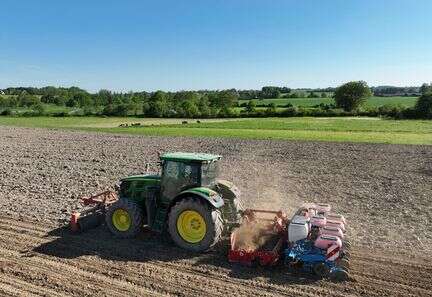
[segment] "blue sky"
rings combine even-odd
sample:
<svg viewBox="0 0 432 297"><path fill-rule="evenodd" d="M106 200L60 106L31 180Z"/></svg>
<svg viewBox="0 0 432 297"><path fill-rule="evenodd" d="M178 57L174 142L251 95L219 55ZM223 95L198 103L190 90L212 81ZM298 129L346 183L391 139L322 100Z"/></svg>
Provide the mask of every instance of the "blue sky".
<svg viewBox="0 0 432 297"><path fill-rule="evenodd" d="M432 80L432 1L428 0L374 0L327 0L294 0L168 1L100 1L2 0L0 8L0 88L15 86L75 85L93 91L103 88L120 91L139 90L221 89L226 88L250 89L268 85L295 87L320 87L335 86L350 80L365 80L371 85L418 85Z"/></svg>

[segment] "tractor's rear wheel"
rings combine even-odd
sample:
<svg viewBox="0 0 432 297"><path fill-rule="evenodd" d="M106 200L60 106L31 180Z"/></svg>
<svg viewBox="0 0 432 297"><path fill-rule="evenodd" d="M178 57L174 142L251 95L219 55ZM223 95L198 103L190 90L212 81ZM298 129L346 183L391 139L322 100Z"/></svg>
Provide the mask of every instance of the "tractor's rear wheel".
<svg viewBox="0 0 432 297"><path fill-rule="evenodd" d="M316 275L321 278L324 278L328 276L330 271L330 270L327 265L326 265L323 263L318 263L313 266L313 270Z"/></svg>
<svg viewBox="0 0 432 297"><path fill-rule="evenodd" d="M188 197L181 200L174 205L169 212L168 225L168 230L173 241L180 247L189 251L198 252L206 251L215 245L220 239L223 228L223 223L220 211L210 206L207 202L203 201L199 198L192 197Z"/></svg>
<svg viewBox="0 0 432 297"><path fill-rule="evenodd" d="M142 211L138 205L134 202L127 199L120 199L110 206L106 214L106 223L109 229L113 235L119 238L133 238L140 232L143 225L143 215Z"/></svg>

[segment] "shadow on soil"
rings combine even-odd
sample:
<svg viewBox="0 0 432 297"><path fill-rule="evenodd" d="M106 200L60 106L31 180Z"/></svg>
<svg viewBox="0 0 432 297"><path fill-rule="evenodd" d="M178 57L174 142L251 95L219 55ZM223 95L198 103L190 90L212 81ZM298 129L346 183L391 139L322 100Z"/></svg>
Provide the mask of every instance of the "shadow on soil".
<svg viewBox="0 0 432 297"><path fill-rule="evenodd" d="M128 262L130 261L143 263L149 261L174 262L180 262L186 259L192 262L194 267L200 266L196 271L198 273L210 273L211 271L220 270L226 271L228 276L239 279L245 279L264 278L274 284L286 285L293 284L307 285L316 282L310 275L292 274L288 273L283 266L269 267L247 267L239 265L233 265L228 262L227 255L229 247L229 243L227 239L223 240L214 250L203 254L190 253L175 246L167 234L163 235L158 234L147 231L142 232L137 238L131 239L114 239L105 226L99 227L80 234L72 234L67 227L61 227L50 231L46 236L52 240L35 247L32 251L38 253L61 258L72 259L87 255L95 255L107 260L122 262Z"/></svg>
<svg viewBox="0 0 432 297"><path fill-rule="evenodd" d="M420 173L428 176L432 176L432 169L423 169L419 171Z"/></svg>

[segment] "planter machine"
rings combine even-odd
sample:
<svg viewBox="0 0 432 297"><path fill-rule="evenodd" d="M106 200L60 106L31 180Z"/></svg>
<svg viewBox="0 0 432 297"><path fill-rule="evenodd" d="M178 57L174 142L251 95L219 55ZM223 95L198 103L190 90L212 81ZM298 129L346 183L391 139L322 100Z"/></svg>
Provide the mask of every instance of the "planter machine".
<svg viewBox="0 0 432 297"><path fill-rule="evenodd" d="M275 211L252 209L243 209L238 188L231 182L218 179L218 162L222 156L200 153L167 153L160 156L160 172L155 174L147 174L132 176L121 179L116 192L106 191L96 195L80 198L85 210L73 212L70 221L70 227L73 232L82 232L98 226L104 222L113 235L120 238L134 238L146 224L151 231L160 232L167 230L175 243L181 248L195 252L205 251L213 247L220 239L223 233L231 233L231 246L228 256L230 262L248 265L272 266L283 262L289 269L311 272L321 277L331 277L337 280L344 280L348 278L349 258L349 244L345 237L346 221L342 215L331 214L329 204L315 204L311 203L303 205L290 221L282 211ZM255 245L244 246L241 241L245 236L241 230L257 230L247 239L260 243Z"/></svg>
<svg viewBox="0 0 432 297"><path fill-rule="evenodd" d="M239 242L243 236L240 228L233 231L231 235L231 248L228 255L229 261L233 263L238 263L249 266L259 265L264 266L272 266L282 262L293 272L306 272L314 274L321 278L330 278L337 281L347 280L349 276L349 254L350 244L345 236L346 220L342 215L330 213L331 207L327 204L306 203L302 206L289 221L285 213L278 211L272 211L251 209L244 212L243 225L249 230L253 230L258 223L262 226L262 221L267 222L259 229L258 238L266 236L267 240L261 244L253 247L241 246ZM273 219L263 218L267 214L275 215Z"/></svg>

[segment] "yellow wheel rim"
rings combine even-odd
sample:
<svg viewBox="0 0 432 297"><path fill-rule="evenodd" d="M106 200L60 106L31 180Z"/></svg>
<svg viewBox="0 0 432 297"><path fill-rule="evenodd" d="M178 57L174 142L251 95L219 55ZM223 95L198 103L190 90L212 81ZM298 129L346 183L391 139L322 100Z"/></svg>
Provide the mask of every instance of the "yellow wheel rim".
<svg viewBox="0 0 432 297"><path fill-rule="evenodd" d="M186 210L180 214L177 220L177 228L178 232L182 239L189 243L197 243L201 241L205 237L206 233L206 224L204 219L201 214L196 211L192 210Z"/></svg>
<svg viewBox="0 0 432 297"><path fill-rule="evenodd" d="M112 222L115 227L120 231L127 231L131 226L131 219L129 214L126 210L122 209L119 209L115 210L112 216Z"/></svg>

